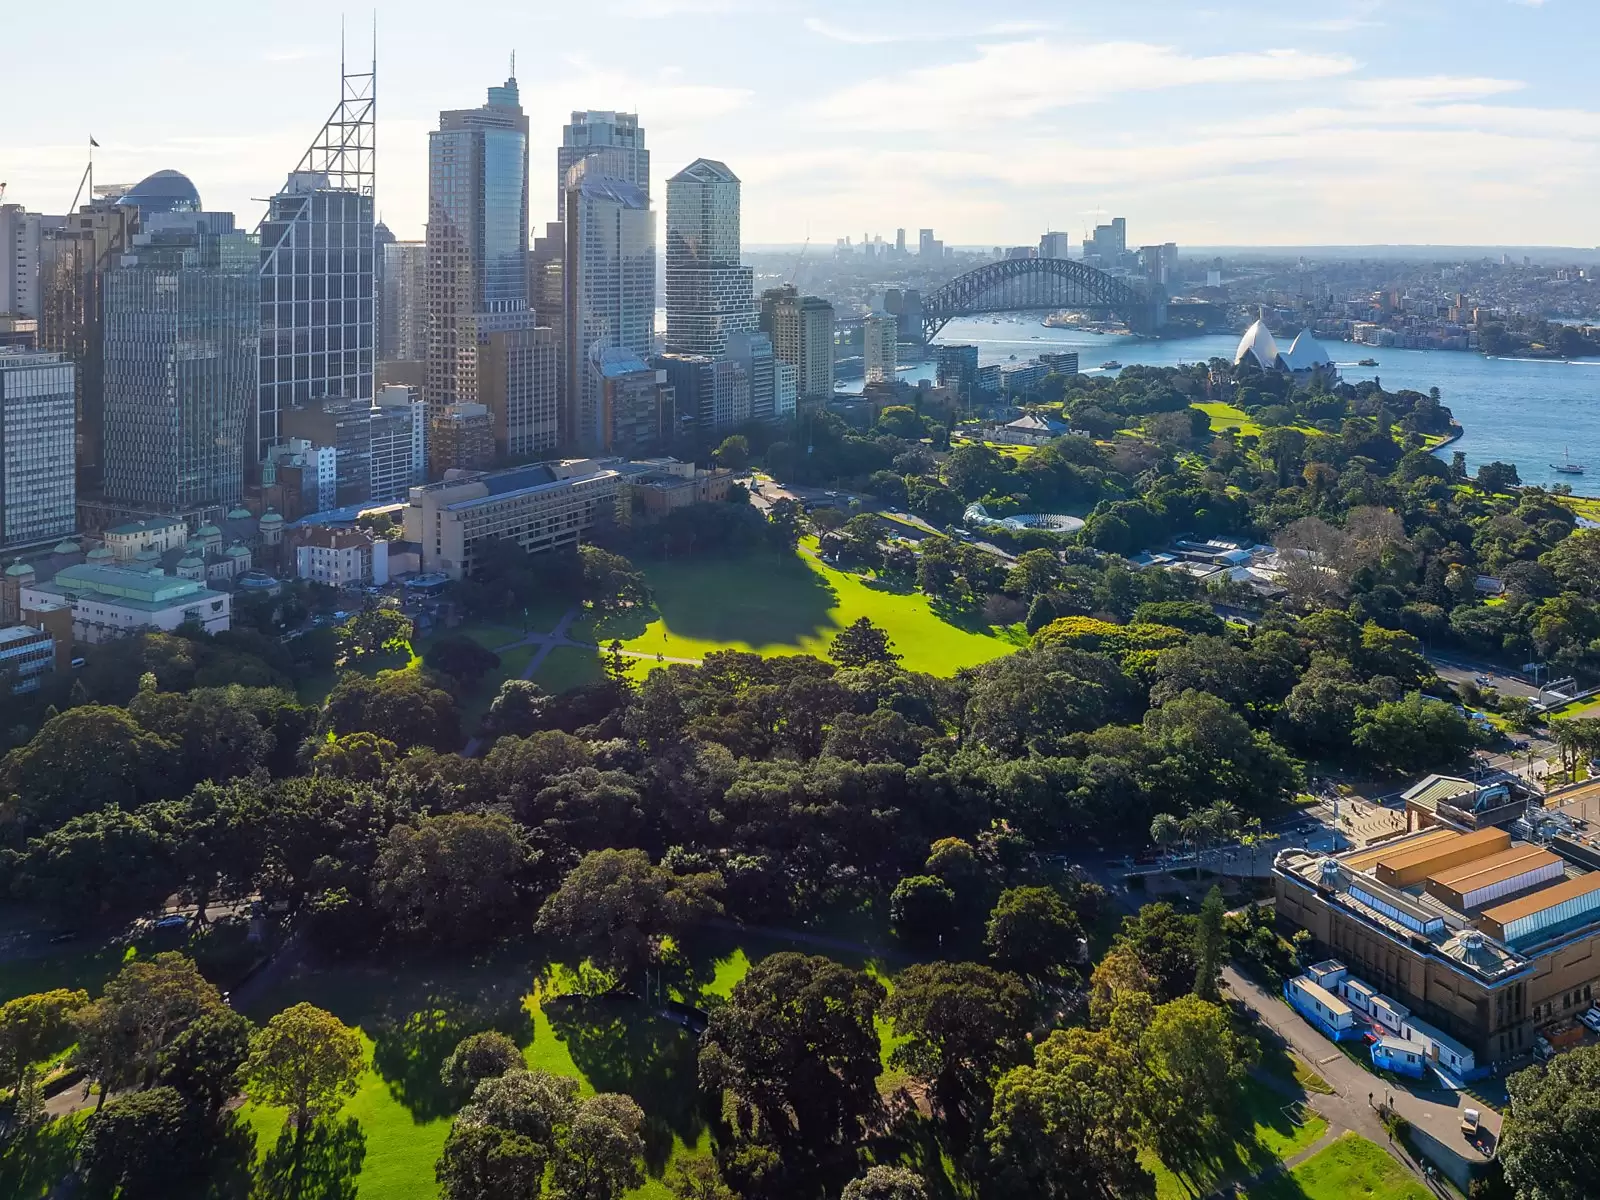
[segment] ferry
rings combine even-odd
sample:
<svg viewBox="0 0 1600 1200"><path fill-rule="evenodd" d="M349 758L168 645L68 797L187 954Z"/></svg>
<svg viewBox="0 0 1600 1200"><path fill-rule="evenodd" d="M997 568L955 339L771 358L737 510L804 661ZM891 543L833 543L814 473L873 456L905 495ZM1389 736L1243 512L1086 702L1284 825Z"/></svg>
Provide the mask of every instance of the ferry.
<svg viewBox="0 0 1600 1200"><path fill-rule="evenodd" d="M1569 475L1581 475L1585 473L1585 465L1581 463L1574 463L1570 460L1570 456L1564 446L1564 457L1562 463L1551 463L1549 467L1558 473Z"/></svg>
<svg viewBox="0 0 1600 1200"><path fill-rule="evenodd" d="M1113 370L1120 369L1123 364L1116 360L1107 360L1100 365L1103 370Z"/></svg>
<svg viewBox="0 0 1600 1200"><path fill-rule="evenodd" d="M1358 360L1357 365L1363 367L1376 367L1380 363L1374 358L1369 357Z"/></svg>

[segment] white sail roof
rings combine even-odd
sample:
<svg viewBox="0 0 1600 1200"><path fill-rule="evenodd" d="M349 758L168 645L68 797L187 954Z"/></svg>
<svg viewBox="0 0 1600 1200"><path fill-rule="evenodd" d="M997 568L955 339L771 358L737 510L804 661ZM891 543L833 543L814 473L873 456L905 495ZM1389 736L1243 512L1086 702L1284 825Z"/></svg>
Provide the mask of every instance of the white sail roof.
<svg viewBox="0 0 1600 1200"><path fill-rule="evenodd" d="M1242 363L1247 355L1253 354L1262 369L1270 371L1276 369L1279 352L1276 342L1263 320L1258 319L1247 329L1240 342L1234 361L1236 365Z"/></svg>
<svg viewBox="0 0 1600 1200"><path fill-rule="evenodd" d="M1288 353L1284 356L1286 363L1291 371L1309 371L1328 366L1332 361L1330 356L1314 336L1311 330L1307 328L1302 330L1295 339Z"/></svg>

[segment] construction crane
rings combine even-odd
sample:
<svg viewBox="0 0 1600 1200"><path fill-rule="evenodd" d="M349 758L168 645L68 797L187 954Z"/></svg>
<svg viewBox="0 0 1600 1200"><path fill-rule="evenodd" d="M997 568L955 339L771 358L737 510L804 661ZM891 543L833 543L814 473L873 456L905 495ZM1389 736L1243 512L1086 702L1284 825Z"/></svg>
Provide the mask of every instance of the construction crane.
<svg viewBox="0 0 1600 1200"><path fill-rule="evenodd" d="M810 237L808 232L804 241L801 251L791 272L789 283L794 284L796 283L798 272L802 264L809 246Z"/></svg>

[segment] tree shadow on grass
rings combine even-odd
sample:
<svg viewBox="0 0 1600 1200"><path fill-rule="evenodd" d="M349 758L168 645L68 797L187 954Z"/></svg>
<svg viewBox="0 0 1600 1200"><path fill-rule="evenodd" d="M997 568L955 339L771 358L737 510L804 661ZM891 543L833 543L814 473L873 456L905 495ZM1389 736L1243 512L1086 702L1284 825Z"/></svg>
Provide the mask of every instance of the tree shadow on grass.
<svg viewBox="0 0 1600 1200"><path fill-rule="evenodd" d="M754 646L799 645L803 639L819 637L836 626L832 613L838 598L831 583L797 556L761 555L732 562L714 560L662 574L654 592L656 607L667 628L676 636L700 641L738 643Z"/></svg>
<svg viewBox="0 0 1600 1200"><path fill-rule="evenodd" d="M38 1127L16 1133L0 1146L0 1196L21 1200L49 1195L73 1167L81 1134L81 1122L73 1117L47 1121Z"/></svg>
<svg viewBox="0 0 1600 1200"><path fill-rule="evenodd" d="M603 648L614 640L628 641L642 636L647 632L649 625L662 615L654 605L634 607L619 611L603 613L591 613L569 632L574 640L592 640Z"/></svg>
<svg viewBox="0 0 1600 1200"><path fill-rule="evenodd" d="M374 1040L373 1067L386 1083L392 1096L409 1110L418 1124L451 1114L461 1101L444 1086L439 1075L443 1062L465 1036L490 1029L500 1030L522 1047L532 1041L534 1034L531 1017L517 997L511 1000L490 998L477 1004L457 996L437 995L428 997L423 1006L397 1022L379 1021L370 1029Z"/></svg>
<svg viewBox="0 0 1600 1200"><path fill-rule="evenodd" d="M941 599L932 599L930 603L930 610L942 621L966 632L992 637L994 631L992 626L985 618L981 606L968 603L959 603Z"/></svg>
<svg viewBox="0 0 1600 1200"><path fill-rule="evenodd" d="M675 1136L692 1145L707 1125L697 1085L697 1041L689 1031L656 1014L641 1001L623 996L563 996L544 1003L543 1009L555 1034L565 1045L574 1062L597 1091L631 1095L645 1113L645 1165L651 1176L660 1177L671 1155Z"/></svg>
<svg viewBox="0 0 1600 1200"><path fill-rule="evenodd" d="M274 1147L264 1157L257 1174L257 1196L262 1200L355 1200L359 1176L366 1154L366 1139L359 1122L352 1118L317 1123L308 1132L297 1153L294 1130L285 1128Z"/></svg>

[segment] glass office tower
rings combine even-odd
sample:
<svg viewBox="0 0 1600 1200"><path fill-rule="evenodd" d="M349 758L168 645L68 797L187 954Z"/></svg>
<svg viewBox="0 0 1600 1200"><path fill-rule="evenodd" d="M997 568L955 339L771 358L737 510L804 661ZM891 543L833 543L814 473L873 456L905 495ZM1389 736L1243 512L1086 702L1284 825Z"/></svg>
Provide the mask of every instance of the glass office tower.
<svg viewBox="0 0 1600 1200"><path fill-rule="evenodd" d="M431 420L453 404L479 402L477 317L481 314L513 314L528 310L528 119L521 109L516 80L508 79L504 86L488 88L488 103L477 109L440 112L440 129L429 133L429 206L426 247L429 328L425 396Z"/></svg>
<svg viewBox="0 0 1600 1200"><path fill-rule="evenodd" d="M257 393L259 340L259 249L255 238L234 229L232 213L169 213L149 219L118 266L106 273L103 302L104 482L107 498L177 514L204 505L236 505L243 491L243 454L255 435L246 428Z"/></svg>
<svg viewBox="0 0 1600 1200"><path fill-rule="evenodd" d="M281 414L287 409L331 398L370 401L373 395L376 340L375 147L375 61L370 71L354 72L342 67L341 100L280 191L270 198L268 212L260 227L260 375L254 433L254 462L260 462L281 436Z"/></svg>
<svg viewBox="0 0 1600 1200"><path fill-rule="evenodd" d="M655 300L655 246L654 217L647 194L632 183L596 171L602 160L591 157L576 164L569 173L563 225L567 244L562 276L566 302L564 402L567 410L562 441L583 452L593 452L603 445L601 376L587 367L596 352L614 348L633 352L642 358L650 354L653 340Z"/></svg>
<svg viewBox="0 0 1600 1200"><path fill-rule="evenodd" d="M260 345L260 385L256 436L258 458L280 438L279 414L284 410L329 398L370 400L373 392L374 346L374 212L372 195L329 187L326 174L298 172L290 176L284 190L270 198L268 216L261 226Z"/></svg>
<svg viewBox="0 0 1600 1200"><path fill-rule="evenodd" d="M740 181L723 163L701 157L667 181L665 301L666 313L666 347L670 352L721 356L726 353L730 334L754 331L757 323L751 269L740 265Z"/></svg>

